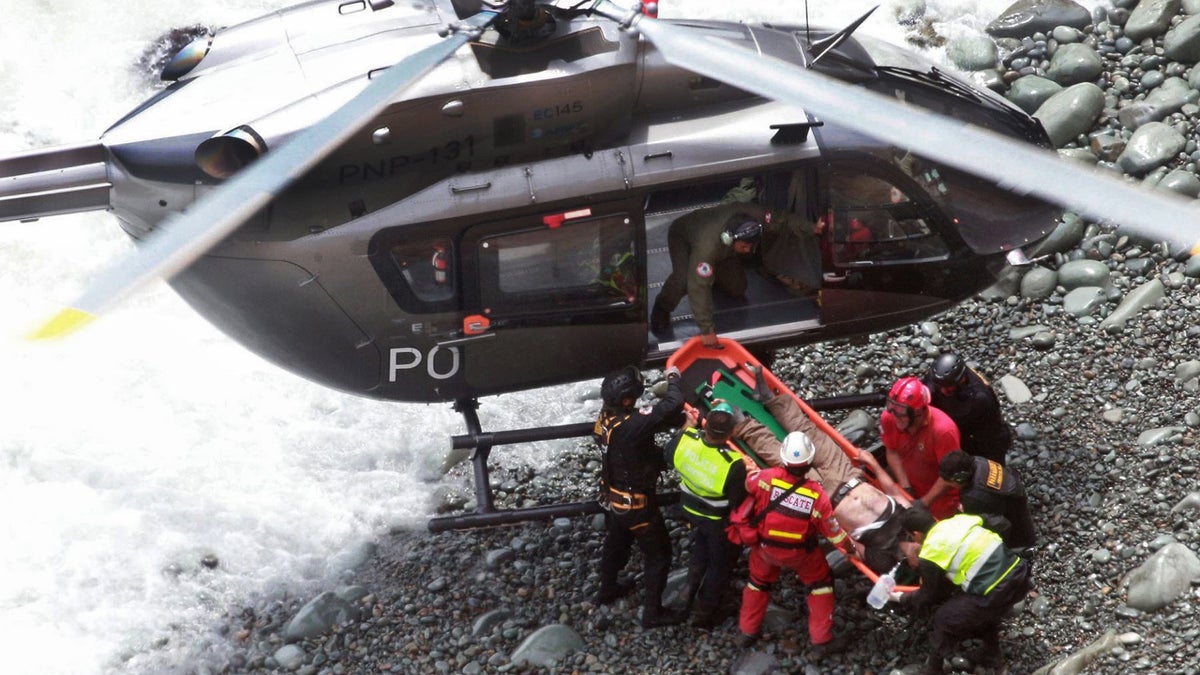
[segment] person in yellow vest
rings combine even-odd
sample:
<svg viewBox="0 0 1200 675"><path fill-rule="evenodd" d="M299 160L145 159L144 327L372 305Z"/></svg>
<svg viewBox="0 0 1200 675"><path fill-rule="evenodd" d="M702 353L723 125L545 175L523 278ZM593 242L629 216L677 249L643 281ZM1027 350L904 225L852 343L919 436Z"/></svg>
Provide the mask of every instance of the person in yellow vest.
<svg viewBox="0 0 1200 675"><path fill-rule="evenodd" d="M742 634L737 644L744 649L757 642L768 605L770 591L778 581L783 568L793 569L807 588L808 625L812 646L810 656L818 660L837 652L843 645L843 640L833 637L833 617L835 602L832 573L819 542L821 536L853 556L854 548L833 514L833 507L820 483L806 477L816 453L815 445L803 432L795 431L786 436L780 451L780 465L752 473L747 480L748 498L754 500L753 513L758 522L759 543L749 550L749 581L743 589L739 626Z"/></svg>
<svg viewBox="0 0 1200 675"><path fill-rule="evenodd" d="M951 657L955 647L964 640L979 639L983 645L968 657L977 665L998 666L1002 662L999 628L1002 620L1013 606L1025 599L1030 589L1030 568L1028 563L1006 546L998 534L985 528L981 517L961 513L937 522L927 509L918 503L901 515L901 523L919 545L918 564L922 584L917 591L892 595L902 606L920 608L941 603L933 614L932 651L923 665L922 675L941 674L944 660Z"/></svg>
<svg viewBox="0 0 1200 675"><path fill-rule="evenodd" d="M714 627L721 618L719 610L740 550L728 540L725 530L732 504L740 504L746 495L746 468L741 454L727 446L734 424L734 412L727 403L717 402L706 415L703 430L693 426L682 429L667 447L664 454L668 465L674 467L681 477L681 505L692 532L691 558L686 596L690 606L694 597L691 625L706 629Z"/></svg>

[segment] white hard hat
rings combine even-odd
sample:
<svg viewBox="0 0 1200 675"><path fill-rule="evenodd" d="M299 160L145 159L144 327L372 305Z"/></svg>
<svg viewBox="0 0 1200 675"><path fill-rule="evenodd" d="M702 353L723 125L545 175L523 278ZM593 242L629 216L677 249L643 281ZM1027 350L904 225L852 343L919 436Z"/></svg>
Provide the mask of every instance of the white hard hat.
<svg viewBox="0 0 1200 675"><path fill-rule="evenodd" d="M815 447L807 435L799 431L793 431L786 436L782 444L781 453L781 460L784 466L793 467L809 466L814 458L816 451Z"/></svg>

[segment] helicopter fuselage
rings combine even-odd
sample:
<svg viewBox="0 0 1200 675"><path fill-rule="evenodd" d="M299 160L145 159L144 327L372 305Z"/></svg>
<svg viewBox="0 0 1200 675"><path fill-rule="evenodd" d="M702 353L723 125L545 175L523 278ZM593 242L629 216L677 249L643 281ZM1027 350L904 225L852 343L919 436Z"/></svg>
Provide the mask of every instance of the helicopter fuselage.
<svg viewBox="0 0 1200 675"><path fill-rule="evenodd" d="M817 268L821 292L797 297L770 278L754 275L747 298L717 302L717 330L746 344L769 347L862 334L910 323L948 308L992 282L1008 251L1037 241L1053 229L1059 210L1039 200L1012 194L964 173L920 160L920 148L897 149L784 105L668 64L638 35L598 16L547 7L533 38L490 31L434 71L254 218L170 282L206 318L257 353L298 374L341 390L375 398L409 401L456 400L597 376L628 363L658 363L695 331L686 304L677 311L672 335L648 332L647 308L670 269L665 235L672 219L724 199L752 199L806 223L828 213L833 229ZM176 81L104 133L110 207L130 235L140 239L245 165L335 109L402 55L434 43L436 27L454 19L449 3L367 3L318 0L219 32L174 65ZM1047 143L1039 123L986 91L977 91L930 67L882 62L896 53L864 39L849 39L819 64L812 64L806 45L830 32L796 27L689 21L692 28L1034 143ZM849 232L859 226L872 231L852 244Z"/></svg>

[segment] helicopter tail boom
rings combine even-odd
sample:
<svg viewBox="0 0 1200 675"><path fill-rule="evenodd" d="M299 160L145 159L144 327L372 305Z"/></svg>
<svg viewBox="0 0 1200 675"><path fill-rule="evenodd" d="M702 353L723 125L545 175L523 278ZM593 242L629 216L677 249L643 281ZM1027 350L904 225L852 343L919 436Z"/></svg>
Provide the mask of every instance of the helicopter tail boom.
<svg viewBox="0 0 1200 675"><path fill-rule="evenodd" d="M110 187L105 160L106 151L100 143L56 147L35 151L0 159L0 221L29 220L47 216L103 209L110 207Z"/></svg>

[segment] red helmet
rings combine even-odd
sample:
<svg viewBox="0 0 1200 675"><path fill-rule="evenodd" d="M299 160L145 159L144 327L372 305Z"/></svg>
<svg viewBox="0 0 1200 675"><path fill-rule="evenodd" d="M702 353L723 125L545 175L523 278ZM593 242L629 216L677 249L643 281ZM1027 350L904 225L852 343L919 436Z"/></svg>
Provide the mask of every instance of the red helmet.
<svg viewBox="0 0 1200 675"><path fill-rule="evenodd" d="M916 412L924 409L929 405L931 398L930 390L916 377L905 377L895 382L888 396L887 409L896 415L903 415L910 416Z"/></svg>

